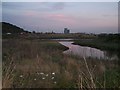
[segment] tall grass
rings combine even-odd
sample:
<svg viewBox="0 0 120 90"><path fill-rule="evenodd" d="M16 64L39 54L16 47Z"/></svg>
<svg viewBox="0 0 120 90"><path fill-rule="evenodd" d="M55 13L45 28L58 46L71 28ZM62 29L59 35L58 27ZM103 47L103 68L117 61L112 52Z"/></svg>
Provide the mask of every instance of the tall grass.
<svg viewBox="0 0 120 90"><path fill-rule="evenodd" d="M12 59L10 62L9 60L9 64L8 64L4 62L3 63L3 69L2 69L4 73L3 72L2 83L2 88L11 88L13 85L12 86L13 82L12 82L14 78L14 73L13 73L16 67L16 64L15 66Z"/></svg>
<svg viewBox="0 0 120 90"><path fill-rule="evenodd" d="M116 71L114 71L116 77L113 77L113 74L110 73L111 72L116 69L117 69L116 65L114 61L96 60L84 58L80 58L76 56L74 56L64 55L62 52L67 49L67 48L59 44L59 43L55 41L43 40L45 41L40 40L36 40L16 39L8 39L4 40L3 41L3 83L2 81L3 88L81 88L100 88L115 87L119 87L118 81L115 79L118 79L120 74ZM113 78L115 83L113 83L111 79L107 78L108 74L109 73L109 77ZM113 84L112 85L112 86L109 85Z"/></svg>

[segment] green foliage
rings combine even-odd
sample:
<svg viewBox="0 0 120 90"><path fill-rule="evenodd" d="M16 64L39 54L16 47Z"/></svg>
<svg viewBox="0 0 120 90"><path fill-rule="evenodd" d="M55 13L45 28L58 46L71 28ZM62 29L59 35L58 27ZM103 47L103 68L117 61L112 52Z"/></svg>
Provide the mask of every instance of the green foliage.
<svg viewBox="0 0 120 90"><path fill-rule="evenodd" d="M83 39L77 40L73 43L76 44L84 46L88 46L100 49L104 50L108 50L112 51L112 50L117 52L119 48L120 44L119 46L120 42L120 35L118 34L111 34L105 35L107 34L103 35L105 34L101 34L97 36L99 37L95 39Z"/></svg>
<svg viewBox="0 0 120 90"><path fill-rule="evenodd" d="M9 23L3 22L2 23L2 32L3 34L8 33L18 33L25 32L23 29Z"/></svg>
<svg viewBox="0 0 120 90"><path fill-rule="evenodd" d="M111 89L113 85L115 87L113 88L119 87L120 83L120 70L116 69L111 69L113 70L108 70L105 72L106 86L107 87L111 87Z"/></svg>
<svg viewBox="0 0 120 90"><path fill-rule="evenodd" d="M76 56L67 55L63 55L63 53L62 52L69 48L67 48L56 41L49 40L31 39L30 40L21 38L19 39L4 39L2 40L3 44L3 48L2 46L3 52L3 81L4 87L8 87L8 86L12 87L21 88L66 88L75 88L79 86L77 85L81 85L80 81L79 83L78 81L79 77L78 79L79 74L82 75L80 79L81 80L82 79L82 86L86 86L87 87L86 83L89 85L91 85L90 78L86 69L85 64L83 58L79 58ZM120 73L116 70L113 68L111 67L114 67L114 61L107 61L101 60L101 63L102 61L104 65L112 69L106 70L105 74L106 78L106 88L111 86L112 87L117 87L120 85L119 83L117 84L119 78ZM89 66L90 70L93 70L93 66L96 65L95 71L92 73L95 78L97 78L100 84L101 83L103 86L104 78L103 71L105 70L100 67L103 67L98 60L88 59L87 62ZM45 73L43 76L37 73L40 73L43 72ZM95 81L96 87L102 87L98 85L97 86L97 81L96 83ZM50 74L55 71L55 75L52 75ZM49 77L45 75L49 73ZM42 79L45 76L45 80ZM54 79L50 79L53 77L54 76ZM9 63L12 61L12 64ZM80 72L84 72L81 74L80 73Z"/></svg>
<svg viewBox="0 0 120 90"><path fill-rule="evenodd" d="M109 69L105 71L103 75L99 77L98 81L100 81L98 82L102 84L100 85L103 85L105 87L112 88L116 88L120 86L120 72L119 68L112 68L114 69ZM97 85L99 86L99 84Z"/></svg>

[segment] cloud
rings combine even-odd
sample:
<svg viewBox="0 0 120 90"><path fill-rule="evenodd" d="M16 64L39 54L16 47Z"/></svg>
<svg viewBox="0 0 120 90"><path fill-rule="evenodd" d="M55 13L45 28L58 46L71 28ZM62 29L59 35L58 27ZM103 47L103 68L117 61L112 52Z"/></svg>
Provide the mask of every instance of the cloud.
<svg viewBox="0 0 120 90"><path fill-rule="evenodd" d="M53 12L57 11L62 10L66 7L64 2L37 2L39 3L33 2L3 2L2 6L4 10L9 10L13 11L17 10L21 11L25 11L29 10L30 11L45 12Z"/></svg>
<svg viewBox="0 0 120 90"><path fill-rule="evenodd" d="M118 17L118 15L114 14L112 15L108 14L104 14L103 17Z"/></svg>
<svg viewBox="0 0 120 90"><path fill-rule="evenodd" d="M68 26L73 25L75 25L77 21L77 18L73 16L59 13L49 14L49 13L43 16L47 17L44 19L50 20L54 22L56 22L60 23L64 25L68 25L66 26L70 25ZM59 24L58 23L58 25L59 25Z"/></svg>
<svg viewBox="0 0 120 90"><path fill-rule="evenodd" d="M65 7L65 3L61 2L58 2L54 4L52 8L58 10L64 9Z"/></svg>
<svg viewBox="0 0 120 90"><path fill-rule="evenodd" d="M23 2L25 3L17 2L11 3L6 2L8 3L3 3L3 20L6 21L11 22L18 25L23 26L29 30L48 30L52 27L57 32L58 29L58 32L65 27L72 28L74 31L76 28L76 32L80 30L86 30L90 31L93 29L97 31L98 28L100 31L100 28L106 30L106 28L111 28L112 30L112 27L116 28L117 26L117 17L109 16L115 14L116 14L117 11L115 6L117 4L111 3L112 4L108 3L75 3L57 2L36 2L38 3L32 2Z"/></svg>
<svg viewBox="0 0 120 90"><path fill-rule="evenodd" d="M47 12L58 11L58 10L63 10L66 7L64 2L41 2L40 5L38 5L39 7L38 7L38 10L40 10L40 11L47 11ZM37 9L36 10L37 10Z"/></svg>

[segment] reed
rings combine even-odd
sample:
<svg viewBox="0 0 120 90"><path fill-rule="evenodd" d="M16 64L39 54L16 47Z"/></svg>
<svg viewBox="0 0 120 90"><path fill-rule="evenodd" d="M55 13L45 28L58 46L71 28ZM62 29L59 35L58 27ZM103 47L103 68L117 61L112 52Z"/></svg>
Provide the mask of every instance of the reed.
<svg viewBox="0 0 120 90"><path fill-rule="evenodd" d="M115 61L96 60L92 59L84 58L76 56L64 55L62 52L67 49L67 48L58 43L59 42L48 40L42 40L36 39L32 40L24 39L7 39L3 41L3 80L2 84L3 88L77 88L81 89L88 88L100 88L115 87L119 87L120 84L116 84L119 83L118 79L120 78L120 74L117 69L119 68L117 67L116 66ZM107 77L112 77L110 78L114 79L114 84L112 81ZM112 73L112 72L114 72L114 77Z"/></svg>

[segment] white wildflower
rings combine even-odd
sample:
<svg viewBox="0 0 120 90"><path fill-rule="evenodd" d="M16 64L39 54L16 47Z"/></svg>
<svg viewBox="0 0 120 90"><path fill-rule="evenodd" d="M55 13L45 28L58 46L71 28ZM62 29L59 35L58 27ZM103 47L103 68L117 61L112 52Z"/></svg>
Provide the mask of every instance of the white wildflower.
<svg viewBox="0 0 120 90"><path fill-rule="evenodd" d="M52 75L55 75L55 72L53 72Z"/></svg>
<svg viewBox="0 0 120 90"><path fill-rule="evenodd" d="M53 83L56 84L56 82Z"/></svg>
<svg viewBox="0 0 120 90"><path fill-rule="evenodd" d="M34 80L36 81L38 79L35 78Z"/></svg>
<svg viewBox="0 0 120 90"><path fill-rule="evenodd" d="M41 78L44 80L45 78L46 77Z"/></svg>
<svg viewBox="0 0 120 90"><path fill-rule="evenodd" d="M50 78L53 79L54 79L54 77Z"/></svg>
<svg viewBox="0 0 120 90"><path fill-rule="evenodd" d="M20 75L21 79L23 76L24 75Z"/></svg>
<svg viewBox="0 0 120 90"><path fill-rule="evenodd" d="M43 75L45 73L41 72L40 74Z"/></svg>

